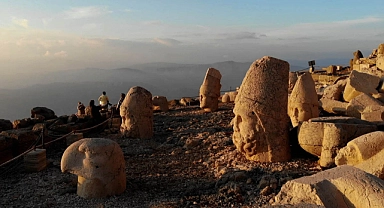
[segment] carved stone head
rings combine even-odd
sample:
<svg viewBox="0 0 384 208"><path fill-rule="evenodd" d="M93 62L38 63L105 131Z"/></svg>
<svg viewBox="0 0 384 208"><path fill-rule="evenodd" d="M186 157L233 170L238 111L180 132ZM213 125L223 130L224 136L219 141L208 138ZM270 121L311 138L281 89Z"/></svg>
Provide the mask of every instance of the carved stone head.
<svg viewBox="0 0 384 208"><path fill-rule="evenodd" d="M235 106L233 110L235 116L232 121L234 133L233 134L233 141L239 151L243 153L247 159L262 162L269 162L286 161L290 159L288 136L288 120L287 111L288 89L288 81L289 65L287 62L271 57L266 56L253 62L244 78L235 101Z"/></svg>
<svg viewBox="0 0 384 208"><path fill-rule="evenodd" d="M130 89L127 94L120 108L120 115L122 118L122 122L120 130L123 135L127 137L140 138L151 138L153 135L153 109L152 94L147 90L139 86L135 86Z"/></svg>
<svg viewBox="0 0 384 208"><path fill-rule="evenodd" d="M125 162L123 153L119 145L115 142L109 139L99 138L85 138L87 139L82 139L70 145L63 154L61 161L61 168L62 172L69 172L78 176L77 193L80 196L84 198L101 198L122 193L126 188L126 183Z"/></svg>
<svg viewBox="0 0 384 208"><path fill-rule="evenodd" d="M212 112L217 110L218 108L218 99L220 96L220 92L221 86L220 81L222 76L218 70L213 68L208 68L203 83L200 88L200 108L207 112Z"/></svg>

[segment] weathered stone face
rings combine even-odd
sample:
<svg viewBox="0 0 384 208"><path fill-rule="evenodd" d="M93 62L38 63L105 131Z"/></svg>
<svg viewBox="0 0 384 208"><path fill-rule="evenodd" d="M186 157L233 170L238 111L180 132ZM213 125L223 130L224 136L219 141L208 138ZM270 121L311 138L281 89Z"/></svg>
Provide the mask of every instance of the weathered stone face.
<svg viewBox="0 0 384 208"><path fill-rule="evenodd" d="M288 128L289 123L287 113L288 91L288 79L289 65L287 62L274 58L266 56L254 62L250 67L242 83L235 101L235 106L233 111L235 116L232 122L234 131L233 136L233 141L239 151L243 153L249 160L264 162L286 161L290 159L288 139Z"/></svg>
<svg viewBox="0 0 384 208"><path fill-rule="evenodd" d="M122 118L122 122L120 130L123 135L127 137L142 138L151 138L153 135L153 111L152 94L144 88L137 86L130 88L120 108L120 115Z"/></svg>
<svg viewBox="0 0 384 208"><path fill-rule="evenodd" d="M299 77L293 90L290 96L288 106L288 115L290 116L293 127L296 127L300 122L309 120L310 118L319 117L319 111L318 107L319 105L314 81L309 73L305 73Z"/></svg>
<svg viewBox="0 0 384 208"><path fill-rule="evenodd" d="M200 108L207 112L212 112L217 110L218 108L218 99L220 96L221 83L220 85L221 76L220 72L216 69L212 68L209 68L206 73L203 83L200 88Z"/></svg>
<svg viewBox="0 0 384 208"><path fill-rule="evenodd" d="M62 172L69 172L78 176L78 181L77 194L84 198L101 198L122 193L126 188L125 162L123 152L117 143L109 139L97 138L86 138L78 141L70 145L63 154L61 161L61 168Z"/></svg>

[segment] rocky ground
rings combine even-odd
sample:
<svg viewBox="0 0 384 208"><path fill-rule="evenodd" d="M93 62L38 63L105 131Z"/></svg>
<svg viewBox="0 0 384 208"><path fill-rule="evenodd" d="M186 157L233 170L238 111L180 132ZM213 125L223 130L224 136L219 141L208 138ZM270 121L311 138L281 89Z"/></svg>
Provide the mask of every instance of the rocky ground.
<svg viewBox="0 0 384 208"><path fill-rule="evenodd" d="M318 172L320 169L315 158L301 155L294 151L294 157L291 162L277 163L261 163L248 161L237 151L232 141L232 127L229 123L234 116L232 110L234 104L220 104L220 110L212 113L205 113L196 106L175 108L166 113L160 112L154 112L154 139L150 140L123 138L117 133L113 134L104 132L98 133L90 133L85 137L98 137L109 138L119 143L124 153L126 162L127 188L123 194L102 199L84 199L76 195L77 176L67 173L60 173L60 162L62 154L66 147L64 142L58 142L47 148L47 159L49 163L46 169L39 172L29 173L24 171L21 160L16 161L0 169L0 207L131 207L149 207L153 208L168 207L262 207L269 206L284 183L289 180Z"/></svg>

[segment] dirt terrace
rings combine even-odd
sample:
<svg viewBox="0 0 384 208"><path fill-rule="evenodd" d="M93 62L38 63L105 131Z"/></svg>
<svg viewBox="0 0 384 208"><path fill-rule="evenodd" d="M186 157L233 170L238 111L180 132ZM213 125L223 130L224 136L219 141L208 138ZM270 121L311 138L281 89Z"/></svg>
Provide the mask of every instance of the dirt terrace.
<svg viewBox="0 0 384 208"><path fill-rule="evenodd" d="M196 106L173 108L168 113L154 112L154 138L150 140L123 138L118 133L114 134L104 132L85 135L87 137L99 137L111 139L119 143L124 153L126 162L127 188L123 194L102 199L84 199L76 195L77 176L67 173L60 173L60 162L62 154L66 147L64 141L58 143L47 149L48 166L45 170L34 173L24 172L21 159L0 170L0 186L1 194L0 207L154 207L258 207L269 206L275 196L286 181L320 171L315 158L306 156L296 156L290 162L278 163L261 163L248 161L238 152L232 142L232 127L229 123L233 117L233 104L220 104L219 111L211 113L205 113ZM299 152L293 151L294 155Z"/></svg>

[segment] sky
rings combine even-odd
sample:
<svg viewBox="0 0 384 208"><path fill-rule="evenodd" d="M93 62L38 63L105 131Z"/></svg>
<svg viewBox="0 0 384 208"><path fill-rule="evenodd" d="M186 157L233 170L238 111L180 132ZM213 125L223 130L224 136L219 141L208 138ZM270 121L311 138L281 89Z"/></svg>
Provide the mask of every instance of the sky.
<svg viewBox="0 0 384 208"><path fill-rule="evenodd" d="M286 60L302 60L305 66L308 60L332 58L353 58L352 53L360 48L365 57L384 40L384 0L372 0L368 2L350 0L346 1L338 0L306 1L286 0L275 1L267 0L147 0L104 1L74 0L33 0L1 0L0 5L0 71L3 76L10 76L22 73L43 73L48 71L90 68L110 69L130 66L143 63L160 62L203 64L227 61L250 62L267 55Z"/></svg>

